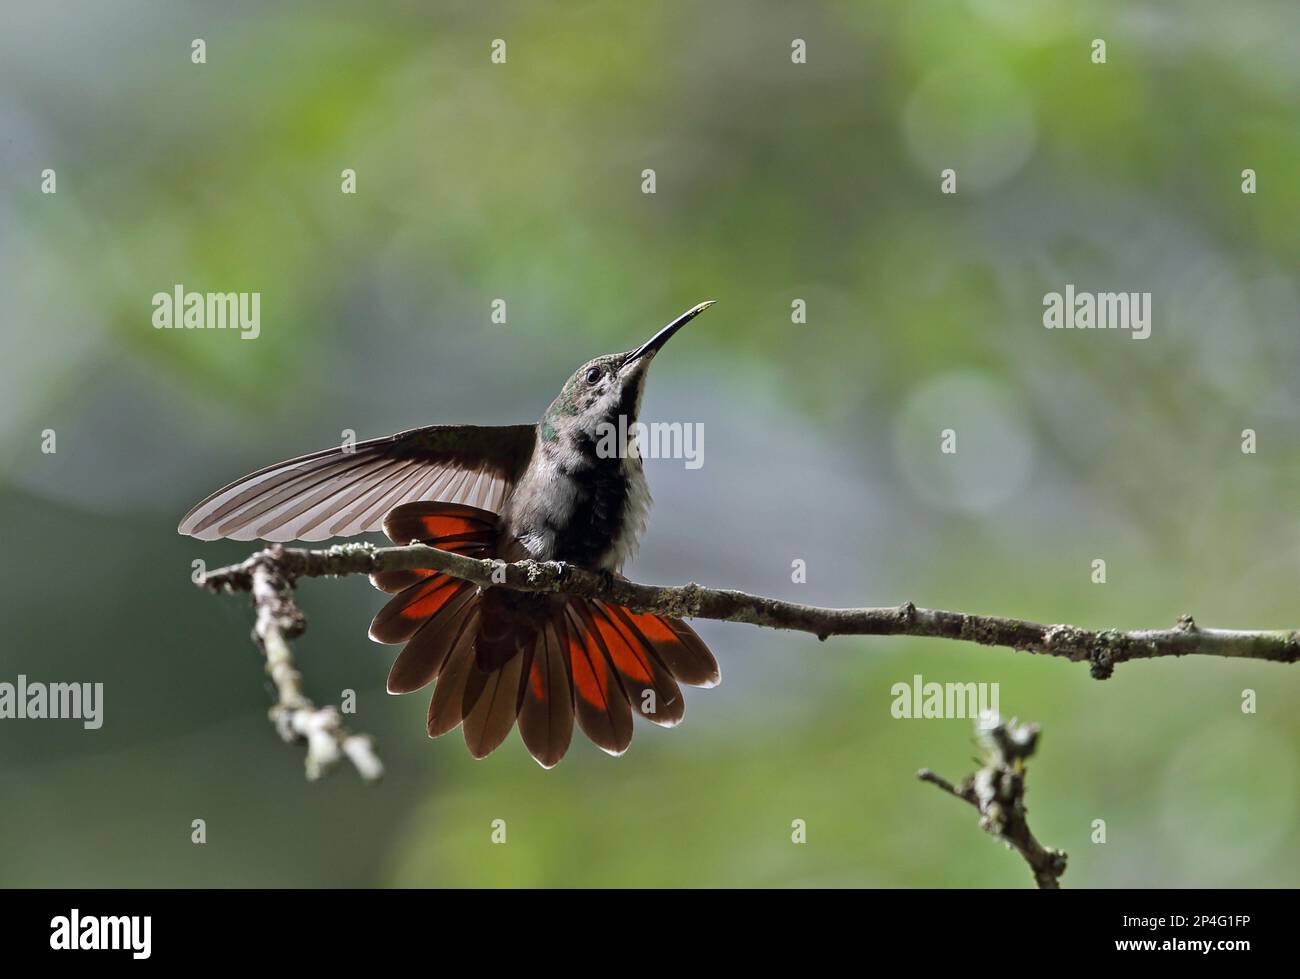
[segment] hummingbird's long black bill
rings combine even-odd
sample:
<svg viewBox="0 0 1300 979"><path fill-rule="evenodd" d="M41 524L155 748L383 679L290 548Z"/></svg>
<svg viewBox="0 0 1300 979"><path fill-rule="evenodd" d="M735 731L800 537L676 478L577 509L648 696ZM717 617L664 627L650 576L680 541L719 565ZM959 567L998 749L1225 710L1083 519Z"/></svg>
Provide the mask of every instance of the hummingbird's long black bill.
<svg viewBox="0 0 1300 979"><path fill-rule="evenodd" d="M625 367L635 361L644 357L652 355L662 348L667 341L687 323L716 302L712 300L708 300L701 303L682 314L658 332L641 346L629 354L621 366Z"/></svg>

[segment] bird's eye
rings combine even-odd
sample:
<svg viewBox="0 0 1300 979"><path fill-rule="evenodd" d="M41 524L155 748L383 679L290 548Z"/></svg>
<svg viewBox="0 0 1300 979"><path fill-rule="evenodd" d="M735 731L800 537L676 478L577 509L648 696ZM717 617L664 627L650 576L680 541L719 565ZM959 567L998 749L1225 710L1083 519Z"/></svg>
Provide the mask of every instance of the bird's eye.
<svg viewBox="0 0 1300 979"><path fill-rule="evenodd" d="M586 373L585 378L588 384L596 384L602 375L600 368L592 367Z"/></svg>

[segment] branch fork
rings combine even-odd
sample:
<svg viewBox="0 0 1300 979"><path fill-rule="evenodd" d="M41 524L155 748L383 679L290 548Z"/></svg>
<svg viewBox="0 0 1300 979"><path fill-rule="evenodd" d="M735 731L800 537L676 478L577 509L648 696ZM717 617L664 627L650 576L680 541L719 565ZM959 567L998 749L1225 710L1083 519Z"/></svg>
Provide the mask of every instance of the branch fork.
<svg viewBox="0 0 1300 979"><path fill-rule="evenodd" d="M1037 724L1020 724L1014 719L1006 722L997 719L990 727L977 729L985 751L984 765L955 786L928 769L919 770L918 778L975 807L980 814L980 827L1020 854L1029 866L1039 889L1059 889L1059 880L1066 870L1068 857L1064 851L1045 847L1035 838L1029 827L1024 799L1027 759L1036 751L1040 730Z"/></svg>

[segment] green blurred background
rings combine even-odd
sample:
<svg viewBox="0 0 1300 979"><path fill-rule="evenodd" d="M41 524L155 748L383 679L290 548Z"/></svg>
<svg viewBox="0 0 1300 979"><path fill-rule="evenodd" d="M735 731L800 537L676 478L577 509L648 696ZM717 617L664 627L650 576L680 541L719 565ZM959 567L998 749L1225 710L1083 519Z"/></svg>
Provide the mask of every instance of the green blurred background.
<svg viewBox="0 0 1300 979"><path fill-rule="evenodd" d="M1298 212L1300 177L1300 10L1292 0L1253 3L1026 0L872 3L153 3L5 4L0 16L0 530L5 547L0 680L103 681L106 723L91 733L73 721L0 722L0 882L9 885L1028 885L1024 864L979 831L972 811L913 779L918 766L960 778L975 748L968 721L892 719L890 685L903 680L999 682L1002 710L1045 726L1028 796L1035 832L1072 855L1065 886L1300 885L1300 667L1198 658L1130 664L1101 684L1079 665L953 643L815 638L710 622L698 624L723 666L719 689L689 692L686 723L671 733L643 725L621 760L579 741L556 771L541 771L514 736L494 756L474 763L455 734L431 743L423 733L425 698L384 693L391 653L364 635L383 598L362 579L303 583L310 630L297 647L310 694L322 703L358 691L357 728L375 733L390 774L376 789L346 771L308 785L298 751L275 740L246 598L207 596L190 583L191 563L239 560L251 545L182 539L173 528L189 504L231 478L286 456L424 423L533 421L577 363L634 344L698 299L720 300L656 361L642 418L704 425L704 468L648 461L657 507L631 576L655 582L698 581L822 604L921 604L1107 627L1169 626L1181 612L1225 628L1300 626ZM1042 298L1065 286L1153 293L1153 335L1043 330ZM180 283L193 290L262 292L262 335L151 329L151 295ZM958 430L958 455L938 453L939 430ZM942 168L957 169L958 195L938 193ZM340 194L342 169L357 170L358 194ZM808 844L791 844L791 820L807 820ZM1258 195L1240 193L1245 167L1258 171ZM1092 38L1107 40L1107 64L1090 63ZM189 842L193 819L207 820L208 844ZM191 39L207 41L207 64L190 63ZM1241 453L1242 429L1258 431L1258 454ZM490 843L492 820L507 820L508 844ZM57 170L57 195L38 190L44 168ZM791 39L807 41L807 64L791 64ZM507 64L490 63L492 39L507 41ZM57 431L57 454L41 454L41 430ZM657 194L641 193L642 169L657 170ZM1258 714L1240 710L1243 689L1258 691ZM508 323L490 322L494 298L507 300ZM790 323L793 299L807 301L807 324ZM1089 580L1096 557L1107 560L1108 584ZM791 582L792 560L807 561L807 584Z"/></svg>

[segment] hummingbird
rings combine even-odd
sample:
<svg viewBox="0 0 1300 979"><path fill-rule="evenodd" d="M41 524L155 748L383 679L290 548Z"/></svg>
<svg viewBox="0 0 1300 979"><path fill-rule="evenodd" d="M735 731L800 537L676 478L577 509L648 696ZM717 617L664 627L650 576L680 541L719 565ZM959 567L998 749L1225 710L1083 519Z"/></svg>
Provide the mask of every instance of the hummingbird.
<svg viewBox="0 0 1300 979"><path fill-rule="evenodd" d="M420 543L482 559L560 561L606 576L620 575L645 530L651 498L633 433L651 362L672 336L711 305L706 300L683 313L634 350L589 359L572 374L536 424L501 426L435 425L312 453L258 470L212 493L183 516L177 531L204 540L317 541L382 530L394 544ZM526 750L546 769L559 763L571 744L574 722L599 749L620 756L631 743L634 713L667 728L681 722L685 708L679 684L711 688L720 681L719 664L686 622L593 599L477 586L427 568L371 574L372 585L393 596L372 620L368 636L379 643L405 644L389 670L387 690L400 695L433 685L426 730L434 738L460 727L471 755L481 759L501 745L517 722Z"/></svg>

